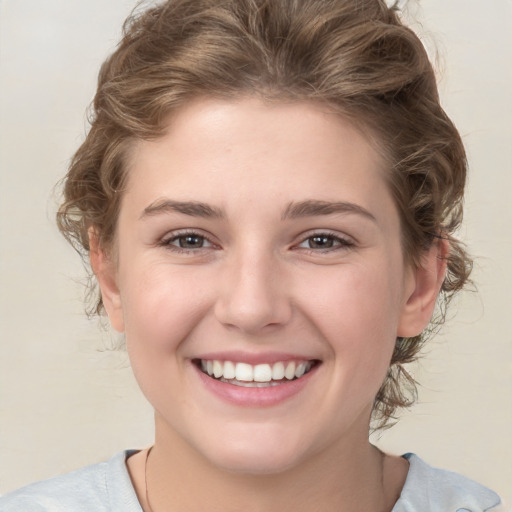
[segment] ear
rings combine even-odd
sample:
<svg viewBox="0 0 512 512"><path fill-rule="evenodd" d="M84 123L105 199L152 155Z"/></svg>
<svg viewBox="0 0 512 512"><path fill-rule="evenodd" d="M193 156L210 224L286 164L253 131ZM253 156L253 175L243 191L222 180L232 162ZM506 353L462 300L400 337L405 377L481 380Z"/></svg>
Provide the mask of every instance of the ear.
<svg viewBox="0 0 512 512"><path fill-rule="evenodd" d="M447 240L438 238L433 243L430 249L421 259L421 264L419 268L410 268L405 287L406 291L405 302L399 322L397 336L402 337L411 337L419 335L429 323L435 307L437 298L446 274L447 260L449 249L449 244Z"/></svg>
<svg viewBox="0 0 512 512"><path fill-rule="evenodd" d="M89 240L89 252L91 267L98 281L100 287L103 304L109 318L112 328L119 332L124 332L124 319L120 294L117 283L117 275L116 264L100 245L97 233L94 228L90 228L88 232Z"/></svg>

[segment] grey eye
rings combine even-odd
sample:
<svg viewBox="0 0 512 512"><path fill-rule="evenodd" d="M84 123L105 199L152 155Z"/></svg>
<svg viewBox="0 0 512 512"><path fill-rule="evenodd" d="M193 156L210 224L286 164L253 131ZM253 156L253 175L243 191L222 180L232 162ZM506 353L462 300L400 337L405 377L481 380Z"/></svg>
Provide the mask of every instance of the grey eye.
<svg viewBox="0 0 512 512"><path fill-rule="evenodd" d="M332 248L335 243L334 237L327 235L315 235L307 239L308 247L312 249L321 249Z"/></svg>
<svg viewBox="0 0 512 512"><path fill-rule="evenodd" d="M328 233L319 233L306 237L298 246L298 247L311 250L326 251L352 247L354 243L344 238Z"/></svg>
<svg viewBox="0 0 512 512"><path fill-rule="evenodd" d="M182 235L177 237L173 242L181 248L190 249L201 248L205 246L206 241L204 237L199 235L195 235L191 234L192 235Z"/></svg>

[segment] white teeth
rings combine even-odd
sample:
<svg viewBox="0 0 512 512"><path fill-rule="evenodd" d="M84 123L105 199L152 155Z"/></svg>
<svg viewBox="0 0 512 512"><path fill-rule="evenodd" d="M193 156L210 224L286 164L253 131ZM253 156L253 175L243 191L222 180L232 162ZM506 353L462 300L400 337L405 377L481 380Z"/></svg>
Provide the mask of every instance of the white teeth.
<svg viewBox="0 0 512 512"><path fill-rule="evenodd" d="M241 387L258 387L258 388L278 386L282 383L274 381L266 382L245 382L234 380L226 380L223 378L221 378L220 381Z"/></svg>
<svg viewBox="0 0 512 512"><path fill-rule="evenodd" d="M304 361L298 362L294 361L258 364L254 366L246 363L216 360L201 360L200 363L201 370L211 376L222 381L238 385L245 385L250 382L252 387L263 387L269 385L278 385L285 380L292 380L301 377L311 369L313 365L313 361Z"/></svg>
<svg viewBox="0 0 512 512"><path fill-rule="evenodd" d="M214 360L213 363L213 374L215 378L219 378L219 377L223 376L223 365L220 361L216 360Z"/></svg>
<svg viewBox="0 0 512 512"><path fill-rule="evenodd" d="M297 367L295 371L295 376L296 378L300 378L303 374L304 375L306 368L306 364L304 363L300 363Z"/></svg>
<svg viewBox="0 0 512 512"><path fill-rule="evenodd" d="M235 371L235 364L230 361L225 361L224 364L224 372L223 377L226 379L234 379L236 374Z"/></svg>
<svg viewBox="0 0 512 512"><path fill-rule="evenodd" d="M254 380L253 377L253 369L252 365L244 363L237 363L235 369L235 376L236 380L249 382Z"/></svg>
<svg viewBox="0 0 512 512"><path fill-rule="evenodd" d="M270 382L272 379L272 367L268 364L259 364L254 367L254 371L253 380L257 382Z"/></svg>
<svg viewBox="0 0 512 512"><path fill-rule="evenodd" d="M275 380L281 380L284 378L285 374L285 370L284 363L280 362L278 362L273 365L272 370L272 379Z"/></svg>
<svg viewBox="0 0 512 512"><path fill-rule="evenodd" d="M285 371L285 375L286 379L291 380L295 377L295 363L293 362L289 362L286 367Z"/></svg>

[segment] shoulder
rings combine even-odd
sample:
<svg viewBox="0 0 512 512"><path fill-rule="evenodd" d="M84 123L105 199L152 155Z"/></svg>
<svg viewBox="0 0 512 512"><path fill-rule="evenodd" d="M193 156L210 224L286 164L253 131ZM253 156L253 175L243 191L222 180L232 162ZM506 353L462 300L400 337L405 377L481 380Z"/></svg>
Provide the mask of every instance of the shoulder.
<svg viewBox="0 0 512 512"><path fill-rule="evenodd" d="M61 476L34 483L6 495L0 499L0 512L97 512L117 511L130 512L140 512L141 508L137 500L125 463L126 457L132 452L121 452L113 457L108 461L86 467Z"/></svg>
<svg viewBox="0 0 512 512"><path fill-rule="evenodd" d="M400 497L392 512L416 512L420 510L428 510L432 512L484 512L489 511L498 512L501 501L498 495L489 489L459 474L432 467L414 454L407 454L403 456L409 461L410 467L406 481Z"/></svg>

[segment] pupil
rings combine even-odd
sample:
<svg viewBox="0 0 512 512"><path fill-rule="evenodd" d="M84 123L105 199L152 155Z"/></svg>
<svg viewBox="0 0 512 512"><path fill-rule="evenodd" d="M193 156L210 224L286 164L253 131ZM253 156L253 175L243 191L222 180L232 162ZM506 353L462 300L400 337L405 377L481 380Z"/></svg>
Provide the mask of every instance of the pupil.
<svg viewBox="0 0 512 512"><path fill-rule="evenodd" d="M179 242L180 247L185 248L198 248L202 247L203 243L203 238L199 236L191 235L185 235L187 236L180 237Z"/></svg>
<svg viewBox="0 0 512 512"><path fill-rule="evenodd" d="M329 236L313 236L310 242L310 247L313 248L329 248L333 246L333 241L331 237Z"/></svg>

